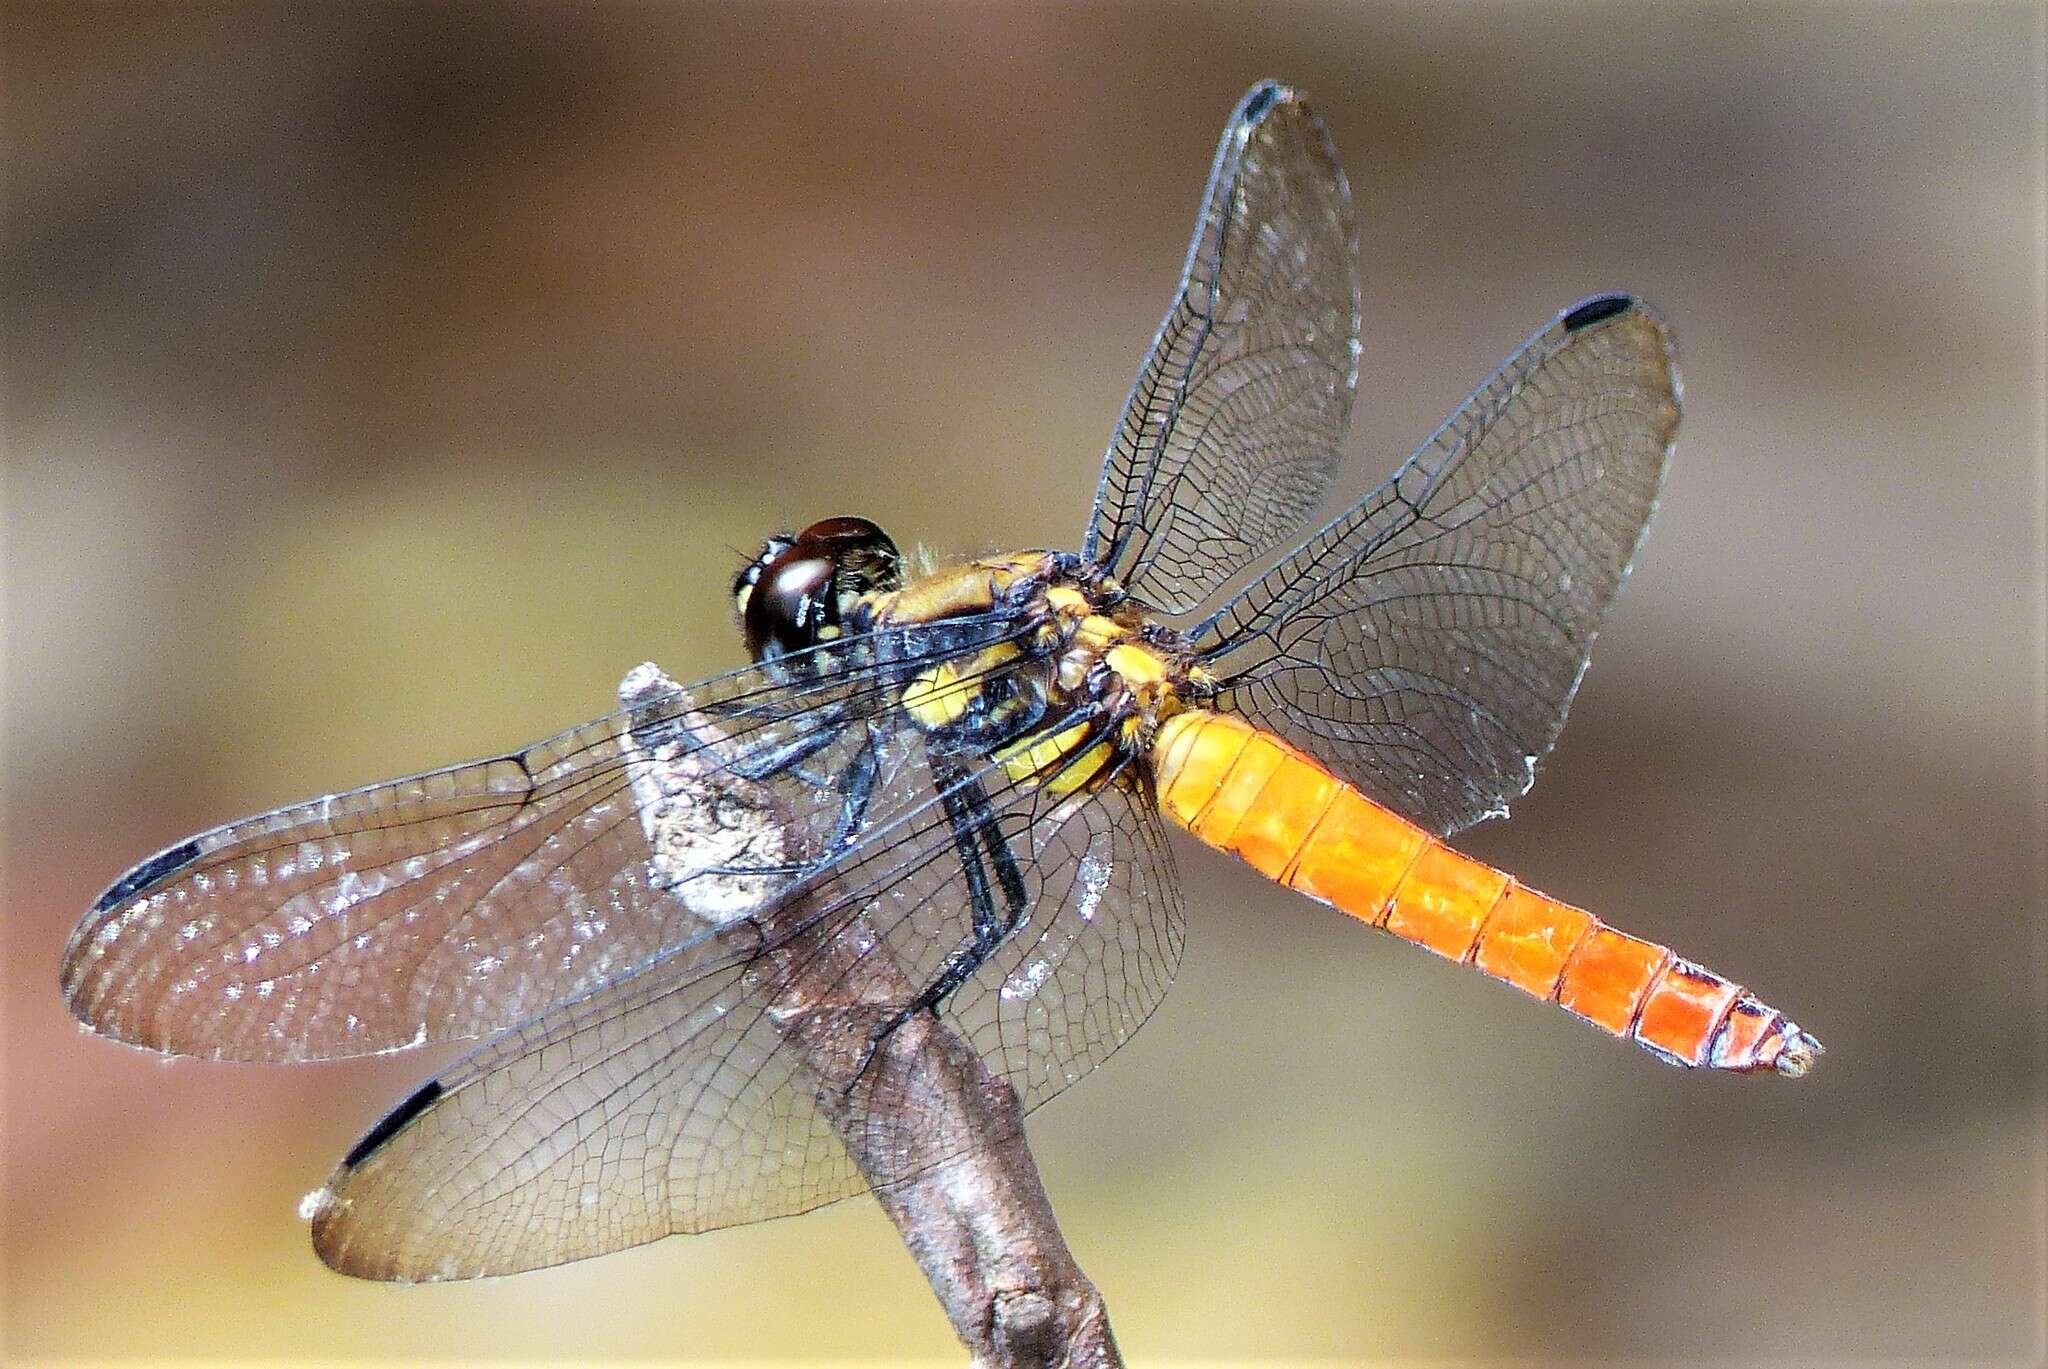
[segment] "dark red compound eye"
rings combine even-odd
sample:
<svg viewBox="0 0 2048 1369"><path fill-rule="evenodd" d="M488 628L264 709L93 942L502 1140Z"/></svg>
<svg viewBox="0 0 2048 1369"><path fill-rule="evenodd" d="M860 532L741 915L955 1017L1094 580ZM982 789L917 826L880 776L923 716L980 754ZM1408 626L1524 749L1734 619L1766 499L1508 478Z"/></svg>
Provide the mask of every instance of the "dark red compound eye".
<svg viewBox="0 0 2048 1369"><path fill-rule="evenodd" d="M836 621L835 564L830 558L814 554L800 546L782 553L762 567L751 589L742 616L741 627L747 650L755 660L765 660L816 644L821 629Z"/></svg>
<svg viewBox="0 0 2048 1369"><path fill-rule="evenodd" d="M817 521L798 534L795 546L831 557L838 569L838 590L843 594L895 589L901 584L901 556L895 544L879 526L866 518L847 516Z"/></svg>
<svg viewBox="0 0 2048 1369"><path fill-rule="evenodd" d="M889 543L888 539L878 525L867 519L855 516L841 516L818 521L805 528L794 540L798 542L837 549L876 542Z"/></svg>

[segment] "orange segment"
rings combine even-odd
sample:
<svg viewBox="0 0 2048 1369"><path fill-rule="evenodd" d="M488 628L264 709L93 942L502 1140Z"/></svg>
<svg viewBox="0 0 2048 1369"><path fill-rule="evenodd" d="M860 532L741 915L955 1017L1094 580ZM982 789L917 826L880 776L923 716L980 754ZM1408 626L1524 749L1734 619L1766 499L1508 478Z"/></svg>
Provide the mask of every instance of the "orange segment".
<svg viewBox="0 0 2048 1369"><path fill-rule="evenodd" d="M1691 962L1676 960L1667 948L1608 928L1591 914L1521 886L1505 874L1460 854L1344 782L1303 751L1241 719L1189 708L1160 724L1150 754L1160 809L1203 841L1245 860L1268 877L1451 959L1466 961L1536 997L1553 998L1569 1011L1676 1064L1745 1072L1774 1068L1790 1076L1805 1073L1821 1050L1818 1042L1738 986ZM1093 751L1073 761L1075 776L1096 773ZM1054 745L1056 759L1079 755Z"/></svg>
<svg viewBox="0 0 2048 1369"><path fill-rule="evenodd" d="M1689 962L1676 959L1643 1003L1633 1036L1639 1042L1696 1067L1706 1061L1709 1044L1728 1009L1742 991L1740 986Z"/></svg>
<svg viewBox="0 0 2048 1369"><path fill-rule="evenodd" d="M1252 805L1244 814L1231 837L1231 846L1242 859L1271 879L1279 879L1294 862L1307 839L1334 800L1341 783L1319 767L1296 756L1287 756L1266 781Z"/></svg>
<svg viewBox="0 0 2048 1369"><path fill-rule="evenodd" d="M1279 745L1253 732L1247 738L1235 761L1224 774L1212 798L1196 819L1190 830L1206 842L1223 850L1235 850L1233 836L1245 814L1256 804L1267 782L1289 758ZM1205 732L1204 741L1226 730L1213 727Z"/></svg>
<svg viewBox="0 0 2048 1369"><path fill-rule="evenodd" d="M1734 1003L1725 1021L1710 1043L1709 1059L1714 1068L1739 1071L1757 1068L1759 1048L1779 1020L1779 1014L1759 1001L1751 994L1744 991Z"/></svg>
<svg viewBox="0 0 2048 1369"><path fill-rule="evenodd" d="M1617 1035L1625 1035L1651 981L1671 956L1667 949L1600 925L1586 938L1567 962L1557 993L1558 1002L1569 1010Z"/></svg>
<svg viewBox="0 0 2048 1369"><path fill-rule="evenodd" d="M1506 889L1510 877L1439 843L1431 843L1417 858L1393 894L1385 926L1387 930L1452 960L1462 960L1477 940L1481 926Z"/></svg>
<svg viewBox="0 0 2048 1369"><path fill-rule="evenodd" d="M1153 748L1161 807L1175 820L1191 829L1238 757L1249 735L1245 730L1221 725L1214 715L1191 711L1171 717L1162 727Z"/></svg>
<svg viewBox="0 0 2048 1369"><path fill-rule="evenodd" d="M1547 999L1554 993L1567 958L1597 921L1593 915L1517 884L1512 885L1484 926L1474 959L1481 971L1504 980L1538 998Z"/></svg>
<svg viewBox="0 0 2048 1369"><path fill-rule="evenodd" d="M1392 893L1429 839L1425 833L1347 787L1339 792L1331 807L1302 847L1288 885L1369 923L1377 924Z"/></svg>

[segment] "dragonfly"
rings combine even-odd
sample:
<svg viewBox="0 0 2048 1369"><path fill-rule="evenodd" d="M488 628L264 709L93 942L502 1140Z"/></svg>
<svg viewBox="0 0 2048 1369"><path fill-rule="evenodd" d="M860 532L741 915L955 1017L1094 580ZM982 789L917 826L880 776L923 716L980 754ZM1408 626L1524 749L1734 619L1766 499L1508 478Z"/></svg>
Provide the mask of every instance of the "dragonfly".
<svg viewBox="0 0 2048 1369"><path fill-rule="evenodd" d="M665 1237L806 1211L888 1180L855 1164L827 1112L854 1110L894 1154L887 1130L918 1125L878 1048L915 1022L943 1021L1032 1109L1091 1071L1143 1025L1175 974L1186 934L1169 826L1363 922L1501 981L1678 1066L1800 1076L1821 1053L1817 1040L1739 984L1458 852L1445 840L1522 796L1555 738L1655 507L1681 415L1672 336L1653 308L1627 293L1585 298L1535 332L1373 493L1310 530L1330 491L1356 388L1360 314L1351 192L1324 124L1295 90L1267 81L1235 107L1217 150L1180 282L1111 437L1080 548L981 557L918 574L875 522L840 516L767 540L732 585L749 666L687 686L646 665L626 677L618 710L520 751L323 797L203 832L146 859L103 892L67 943L60 985L73 1014L96 1033L157 1052L225 1060L307 1062L485 1038L378 1122L337 1167L310 1212L317 1253L346 1274L397 1280L461 1278L540 1268ZM825 1098L804 1039L828 1006L833 1031L860 1048L841 1097Z"/></svg>

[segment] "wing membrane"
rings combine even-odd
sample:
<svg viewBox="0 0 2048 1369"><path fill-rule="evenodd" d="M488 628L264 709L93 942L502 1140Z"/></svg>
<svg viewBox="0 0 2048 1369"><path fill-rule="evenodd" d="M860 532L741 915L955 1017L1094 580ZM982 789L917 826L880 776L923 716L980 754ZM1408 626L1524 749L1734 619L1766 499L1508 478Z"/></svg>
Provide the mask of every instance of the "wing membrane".
<svg viewBox="0 0 2048 1369"><path fill-rule="evenodd" d="M1231 600L1197 631L1226 686L1219 701L1282 733L1407 817L1441 835L1501 812L1532 783L1534 766L1561 729L1597 631L1648 526L1679 420L1680 388L1669 334L1653 310L1628 296L1601 296L1570 309L1519 349L1388 482Z"/></svg>
<svg viewBox="0 0 2048 1369"><path fill-rule="evenodd" d="M859 845L817 873L762 943L732 930L702 951L670 955L487 1044L394 1114L332 1179L314 1237L328 1263L360 1276L419 1280L508 1273L597 1254L661 1237L809 1210L867 1186L821 1109L819 1052L844 1062L930 981L970 932L969 901L950 821L932 794L933 773L921 764L905 767L879 804L886 814ZM1156 815L1117 788L1060 803L985 769L990 804L978 824L1007 834L1030 895L1024 923L943 1006L947 1021L1036 1107L1106 1057L1143 1022L1171 979L1183 936L1175 885ZM986 1139L954 1134L953 1119L923 1103L930 1081L891 1071L881 1055L853 1087L864 1152L885 1183Z"/></svg>
<svg viewBox="0 0 2048 1369"><path fill-rule="evenodd" d="M822 742L893 703L892 669L1008 627L994 618L888 632L832 645L832 669L794 681L786 669L749 668L638 704L511 754L299 804L202 834L153 858L110 887L72 935L61 965L61 986L76 1016L103 1035L166 1052L225 1059L294 1061L359 1055L497 1031L600 984L703 931L702 919L654 878L621 743L633 729L657 728L700 710L718 717L734 758ZM791 797L814 828L838 819L840 795L821 790Z"/></svg>
<svg viewBox="0 0 2048 1369"><path fill-rule="evenodd" d="M1283 545L1326 495L1355 386L1359 305L1355 280L1356 234L1348 187L1322 123L1291 90L1267 82L1253 89L1234 113L1219 147L1178 293L1158 331L1108 450L1084 555L1105 564L1139 598L1169 613L1190 613L1240 571Z"/></svg>

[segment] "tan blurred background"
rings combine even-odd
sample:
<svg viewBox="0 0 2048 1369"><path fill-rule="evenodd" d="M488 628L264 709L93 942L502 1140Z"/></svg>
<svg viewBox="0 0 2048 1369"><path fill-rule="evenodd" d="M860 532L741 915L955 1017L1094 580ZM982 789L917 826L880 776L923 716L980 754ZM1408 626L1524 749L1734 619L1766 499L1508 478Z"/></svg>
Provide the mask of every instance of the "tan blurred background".
<svg viewBox="0 0 2048 1369"><path fill-rule="evenodd" d="M871 1202L498 1282L404 1291L346 1281L318 1265L293 1205L430 1059L294 1069L164 1064L79 1034L53 990L62 938L99 890L135 860L197 828L306 795L508 747L605 710L621 673L650 656L680 676L736 664L724 584L764 531L850 511L947 552L1076 542L1108 429L1172 285L1215 136L1243 87L1268 74L1300 84L1325 112L1361 204L1366 339L1349 489L1379 478L1531 328L1594 289L1637 289L1675 320L1689 386L1679 458L1652 538L1538 791L1468 849L1754 985L1823 1036L1831 1054L1807 1082L1691 1077L1188 848L1189 960L1153 1027L1033 1123L1048 1188L1132 1359L1955 1359L2041 1354L2042 1150L2039 24L2035 8L525 7L297 7L9 6L6 11L5 1345L10 1355L962 1359L920 1276Z"/></svg>

